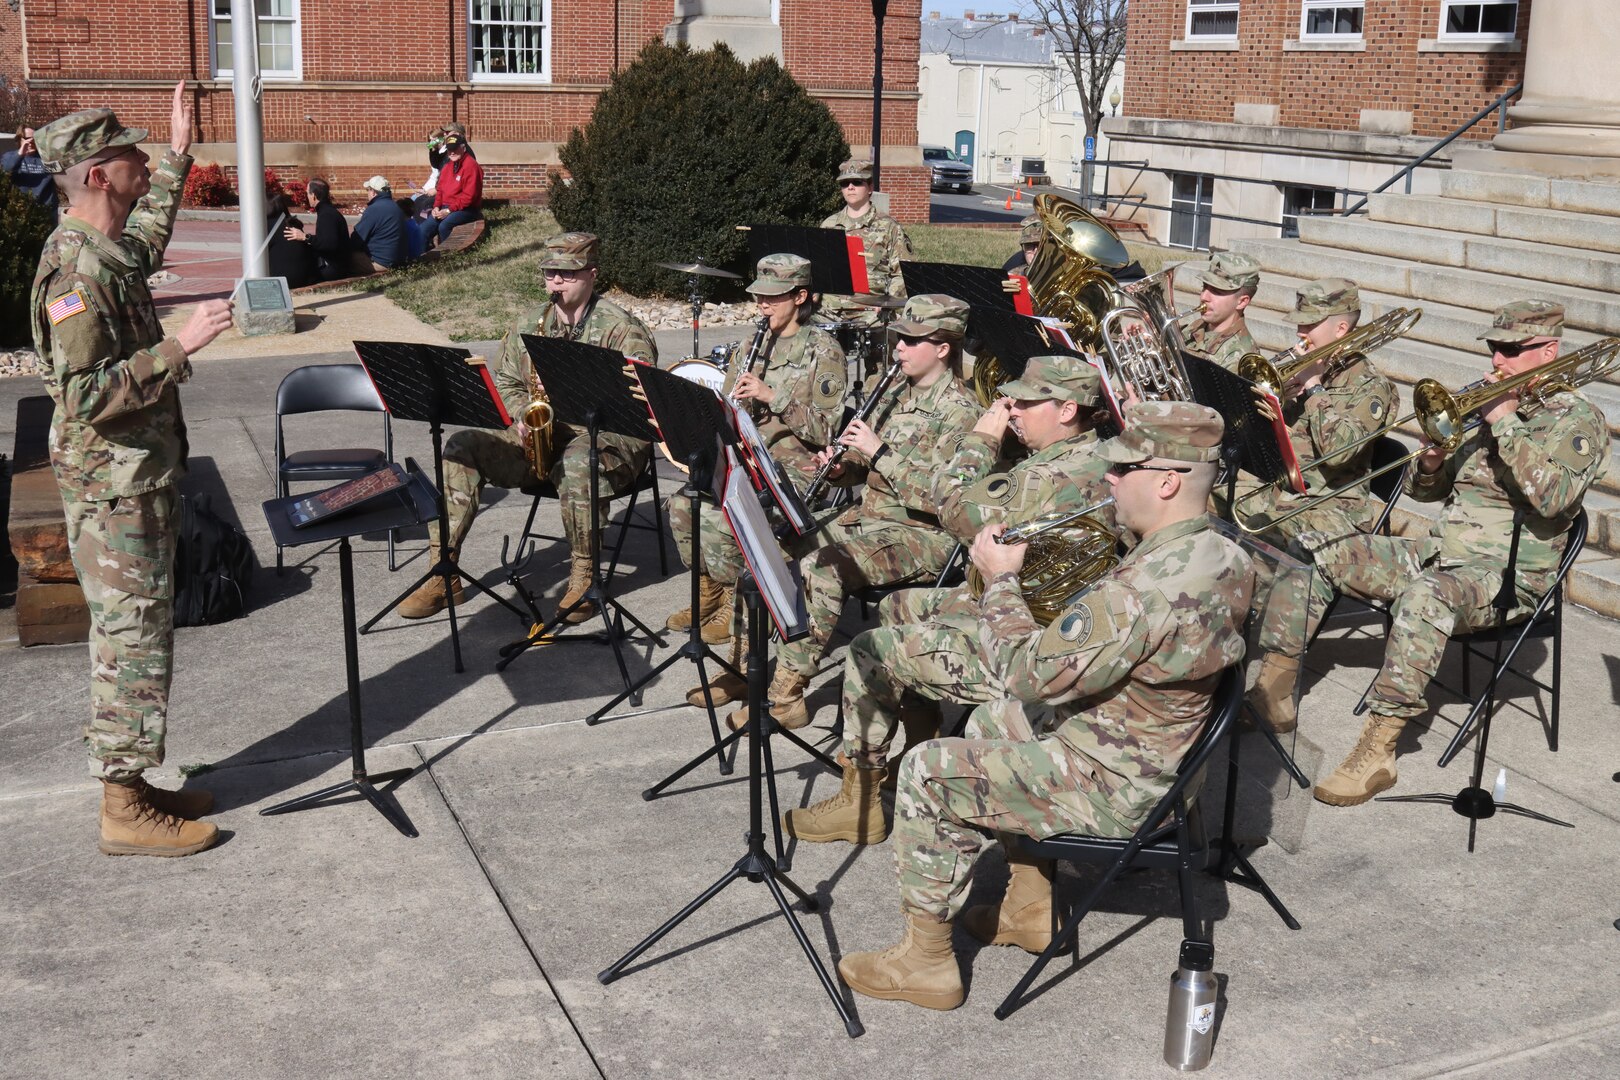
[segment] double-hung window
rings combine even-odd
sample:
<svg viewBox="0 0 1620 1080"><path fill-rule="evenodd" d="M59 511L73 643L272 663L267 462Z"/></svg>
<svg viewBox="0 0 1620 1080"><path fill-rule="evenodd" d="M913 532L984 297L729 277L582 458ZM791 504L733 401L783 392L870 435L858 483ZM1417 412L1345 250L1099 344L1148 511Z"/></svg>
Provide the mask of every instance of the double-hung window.
<svg viewBox="0 0 1620 1080"><path fill-rule="evenodd" d="M1226 39L1235 40L1237 36L1239 7L1237 0L1188 0L1186 38L1191 39Z"/></svg>
<svg viewBox="0 0 1620 1080"><path fill-rule="evenodd" d="M260 76L266 79L301 79L301 64L299 0L255 0L258 30ZM230 78L233 74L233 28L231 16L231 0L211 0L212 67L216 78Z"/></svg>
<svg viewBox="0 0 1620 1080"><path fill-rule="evenodd" d="M1487 3L1471 0L1442 0L1439 36L1441 40L1487 41L1510 41L1515 39L1519 5L1517 0L1491 0Z"/></svg>
<svg viewBox="0 0 1620 1080"><path fill-rule="evenodd" d="M469 0L468 49L471 77L476 80L540 82L550 81L550 0Z"/></svg>
<svg viewBox="0 0 1620 1080"><path fill-rule="evenodd" d="M1300 40L1358 40L1363 36L1364 0L1304 0L1301 19Z"/></svg>

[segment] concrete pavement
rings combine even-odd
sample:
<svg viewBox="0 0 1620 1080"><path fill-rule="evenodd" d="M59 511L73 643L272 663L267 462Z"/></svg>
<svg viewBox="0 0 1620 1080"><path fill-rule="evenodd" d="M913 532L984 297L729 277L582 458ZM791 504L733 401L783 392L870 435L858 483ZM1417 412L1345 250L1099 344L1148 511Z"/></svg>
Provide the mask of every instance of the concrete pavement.
<svg viewBox="0 0 1620 1080"><path fill-rule="evenodd" d="M536 650L497 674L494 652L524 627L489 600L473 600L462 624L467 673L452 673L445 620L387 621L360 642L362 693L372 768L415 767L396 795L422 836L406 840L360 801L266 819L257 810L347 776L347 726L335 551L298 549L284 578L263 570L248 618L179 632L169 761L158 781L176 784L180 765L207 764L227 843L188 860L112 859L95 853L95 794L77 737L86 703L83 647L0 648L0 995L0 1077L393 1075L809 1077L848 1075L1159 1076L1166 986L1180 937L1172 877L1154 871L1127 877L1081 931L1083 964L1003 1024L990 1014L1027 964L1024 954L957 943L971 980L967 1005L951 1014L854 999L868 1035L848 1041L763 886L737 882L609 987L594 975L727 869L742 851L747 785L704 766L668 798L646 804L639 793L705 745L708 725L680 701L692 675L680 665L650 687L640 714L589 727L580 719L614 693L617 675L607 649L583 643ZM1444 808L1376 804L1336 811L1283 784L1267 750L1247 738L1240 835L1272 835L1254 861L1304 925L1290 933L1256 894L1207 879L1198 894L1214 923L1224 1007L1211 1075L1609 1077L1620 1069L1620 1006L1615 1005L1619 734L1614 721L1620 663L1614 624L1572 609L1566 633L1562 751L1547 752L1538 698L1515 684L1491 739L1487 782L1505 765L1510 799L1575 823L1573 831L1504 815L1481 824L1479 852L1464 853L1465 822ZM272 495L274 385L297 363L349 358L337 350L302 356L302 334L276 355L201 358L185 397L195 465L186 489L208 491L248 531L262 564L275 560L258 504ZM799 845L792 874L825 908L800 919L823 958L893 943L900 927L889 848ZM1338 762L1361 724L1349 711L1381 655L1381 642L1347 628L1329 633L1312 652L1297 753L1316 776ZM1444 771L1434 761L1465 709L1437 690L1434 730L1407 736L1398 793L1454 790L1466 782L1466 756ZM631 533L619 595L653 626L685 599L684 577L660 574L651 535ZM495 586L502 536L521 525L528 501L491 489L464 560ZM393 598L423 562L389 575L379 537L356 553L361 618ZM784 744L775 753L785 805L831 793L836 782ZM374 442L373 417L304 417L292 445ZM551 607L563 584L567 553L550 544L533 555L527 579ZM0 445L8 445L16 397L39 391L34 379L0 380ZM820 729L833 722L836 662L811 694ZM422 425L398 425L398 454L429 460ZM974 889L993 897L1006 874L993 857ZM644 671L667 653L638 641L631 670ZM681 331L659 336L668 356L684 354ZM546 504L539 524L556 533L556 507Z"/></svg>

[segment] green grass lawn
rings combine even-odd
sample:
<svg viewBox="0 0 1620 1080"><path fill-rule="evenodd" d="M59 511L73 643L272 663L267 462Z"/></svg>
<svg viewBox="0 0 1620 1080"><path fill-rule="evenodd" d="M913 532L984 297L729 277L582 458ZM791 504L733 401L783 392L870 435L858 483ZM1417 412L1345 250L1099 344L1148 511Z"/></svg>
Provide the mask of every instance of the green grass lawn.
<svg viewBox="0 0 1620 1080"><path fill-rule="evenodd" d="M539 304L545 295L537 266L544 240L559 229L549 210L522 206L503 206L486 211L489 230L482 244L450 258L412 266L370 280L357 287L382 293L419 318L445 331L454 340L481 340L501 337L519 315ZM920 261L956 263L965 265L1000 266L1016 247L1016 228L966 228L943 225L911 225L906 229ZM1194 254L1126 240L1127 249L1151 274L1167 263L1186 259Z"/></svg>

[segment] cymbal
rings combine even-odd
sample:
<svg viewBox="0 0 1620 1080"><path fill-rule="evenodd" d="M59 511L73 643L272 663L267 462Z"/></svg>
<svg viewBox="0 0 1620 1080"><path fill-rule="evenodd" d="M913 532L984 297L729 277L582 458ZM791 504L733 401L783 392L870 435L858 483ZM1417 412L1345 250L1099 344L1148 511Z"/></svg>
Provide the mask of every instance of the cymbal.
<svg viewBox="0 0 1620 1080"><path fill-rule="evenodd" d="M901 310L905 305L905 299L876 294L855 294L850 298L853 303L859 306L888 310Z"/></svg>
<svg viewBox="0 0 1620 1080"><path fill-rule="evenodd" d="M708 266L701 263L687 263L683 264L671 263L657 263L659 267L683 273L729 279L740 280L742 275L728 271Z"/></svg>

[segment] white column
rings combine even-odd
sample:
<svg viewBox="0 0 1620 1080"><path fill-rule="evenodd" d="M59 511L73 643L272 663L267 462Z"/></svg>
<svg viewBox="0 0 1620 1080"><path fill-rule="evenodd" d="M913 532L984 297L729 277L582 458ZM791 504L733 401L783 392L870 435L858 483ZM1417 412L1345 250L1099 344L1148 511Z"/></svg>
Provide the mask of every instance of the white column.
<svg viewBox="0 0 1620 1080"><path fill-rule="evenodd" d="M1615 58L1620 55L1620 9L1613 0L1538 0L1532 5L1526 43L1524 89L1518 103L1507 110L1515 126L1493 140L1496 150L1519 154L1558 155L1571 158L1620 159L1620 81L1614 77ZM1592 161L1592 171L1613 172L1618 161ZM1580 172L1582 163L1573 161L1557 171Z"/></svg>
<svg viewBox="0 0 1620 1080"><path fill-rule="evenodd" d="M783 61L782 33L772 16L772 0L674 0L673 21L666 25L664 39L667 44L686 42L696 49L710 48L722 40L745 63L768 55Z"/></svg>

